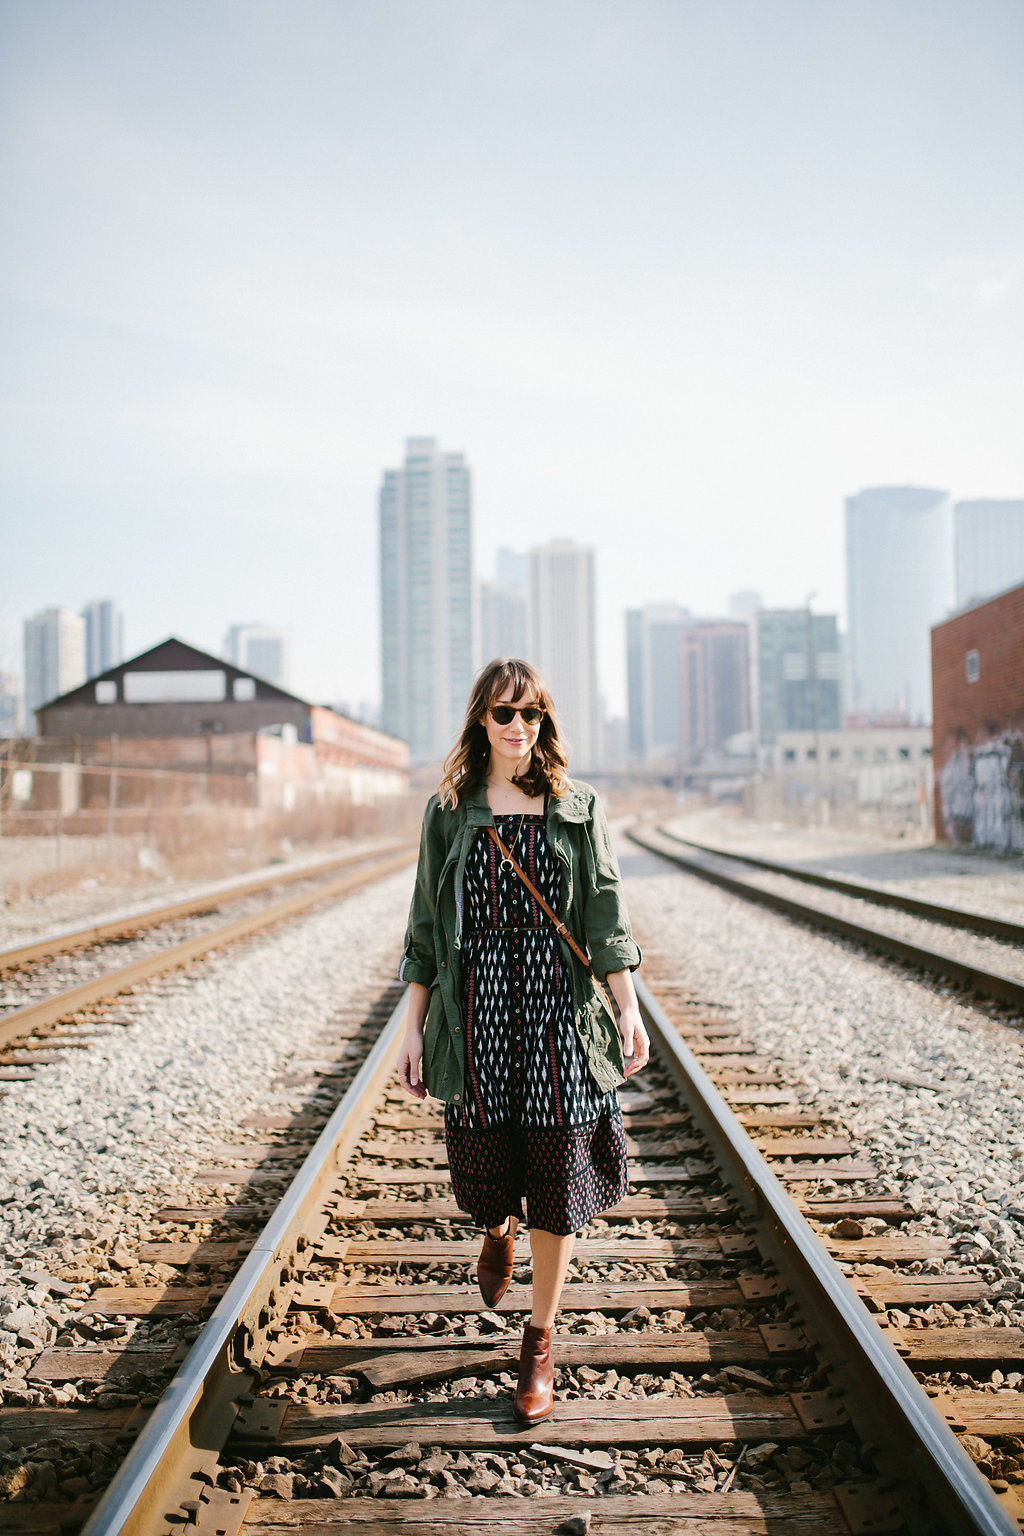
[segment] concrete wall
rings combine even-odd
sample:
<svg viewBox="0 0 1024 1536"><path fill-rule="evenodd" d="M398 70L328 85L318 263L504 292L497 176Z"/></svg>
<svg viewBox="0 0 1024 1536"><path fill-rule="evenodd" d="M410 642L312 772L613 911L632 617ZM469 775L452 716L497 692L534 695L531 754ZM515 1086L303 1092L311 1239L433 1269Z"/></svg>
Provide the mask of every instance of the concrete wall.
<svg viewBox="0 0 1024 1536"><path fill-rule="evenodd" d="M932 629L932 660L934 711L933 746L936 780L935 836L954 845L989 848L1004 852L1024 850L1024 584L956 616Z"/></svg>

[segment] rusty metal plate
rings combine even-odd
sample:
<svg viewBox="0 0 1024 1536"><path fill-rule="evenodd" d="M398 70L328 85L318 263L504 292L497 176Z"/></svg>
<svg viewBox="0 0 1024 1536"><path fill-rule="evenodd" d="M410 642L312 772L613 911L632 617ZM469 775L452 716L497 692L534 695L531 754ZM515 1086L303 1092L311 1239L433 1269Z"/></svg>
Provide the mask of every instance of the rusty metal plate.
<svg viewBox="0 0 1024 1536"><path fill-rule="evenodd" d="M805 1428L809 1433L824 1429L833 1429L845 1427L849 1422L848 1416L840 1399L826 1392L789 1394L794 1408Z"/></svg>
<svg viewBox="0 0 1024 1536"><path fill-rule="evenodd" d="M850 1485L836 1487L833 1491L837 1502L850 1530L850 1536L880 1536L884 1533L905 1531L905 1523L902 1513L892 1493L874 1485Z"/></svg>

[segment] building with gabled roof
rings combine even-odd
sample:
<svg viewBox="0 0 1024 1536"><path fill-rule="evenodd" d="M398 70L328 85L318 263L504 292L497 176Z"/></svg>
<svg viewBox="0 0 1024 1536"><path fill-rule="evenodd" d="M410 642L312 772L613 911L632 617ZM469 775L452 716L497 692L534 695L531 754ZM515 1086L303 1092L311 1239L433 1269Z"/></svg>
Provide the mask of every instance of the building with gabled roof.
<svg viewBox="0 0 1024 1536"><path fill-rule="evenodd" d="M311 741L311 704L284 689L174 636L36 708L40 734L49 737L167 737L232 734L288 724L294 727L300 740Z"/></svg>

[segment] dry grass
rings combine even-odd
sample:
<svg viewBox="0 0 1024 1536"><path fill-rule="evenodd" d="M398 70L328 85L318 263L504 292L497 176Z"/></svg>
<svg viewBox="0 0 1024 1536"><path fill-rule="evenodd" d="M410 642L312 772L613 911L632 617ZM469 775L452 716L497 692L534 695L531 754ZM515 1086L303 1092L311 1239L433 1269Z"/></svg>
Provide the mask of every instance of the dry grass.
<svg viewBox="0 0 1024 1536"><path fill-rule="evenodd" d="M184 808L122 813L112 836L105 834L105 815L70 817L59 834L52 829L37 835L4 835L0 840L0 902L10 910L74 889L102 887L104 896L126 898L157 880L172 883L221 878L279 861L374 838L416 837L422 810L422 797L409 795L358 807L342 800L298 807L290 811L266 811L235 805L195 805ZM9 818L4 833L18 825Z"/></svg>

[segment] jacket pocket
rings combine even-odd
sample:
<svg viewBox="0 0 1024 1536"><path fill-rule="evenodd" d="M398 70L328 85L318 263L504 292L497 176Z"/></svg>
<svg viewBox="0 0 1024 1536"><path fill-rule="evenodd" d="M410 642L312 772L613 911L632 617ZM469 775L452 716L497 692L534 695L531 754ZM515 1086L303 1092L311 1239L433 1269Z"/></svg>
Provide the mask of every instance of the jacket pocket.
<svg viewBox="0 0 1024 1536"><path fill-rule="evenodd" d="M580 1033L592 1076L601 1092L607 1092L625 1081L625 1063L619 1030L607 1007L599 996L592 995L580 1014Z"/></svg>

